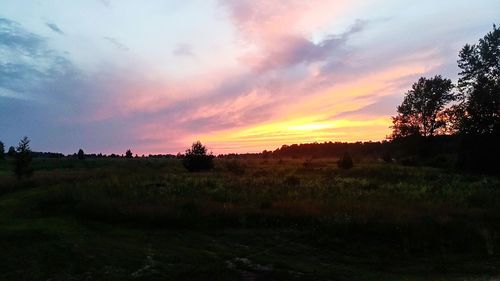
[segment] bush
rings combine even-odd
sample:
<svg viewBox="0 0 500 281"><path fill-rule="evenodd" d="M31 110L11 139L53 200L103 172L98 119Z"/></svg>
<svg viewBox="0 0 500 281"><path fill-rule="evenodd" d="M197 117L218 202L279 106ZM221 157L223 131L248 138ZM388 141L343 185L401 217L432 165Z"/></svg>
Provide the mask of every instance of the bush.
<svg viewBox="0 0 500 281"><path fill-rule="evenodd" d="M80 148L77 154L77 158L80 160L84 160L85 158L85 154L83 150L81 149Z"/></svg>
<svg viewBox="0 0 500 281"><path fill-rule="evenodd" d="M346 152L339 160L337 164L339 168L346 169L350 169L354 166L352 158L348 152Z"/></svg>
<svg viewBox="0 0 500 281"><path fill-rule="evenodd" d="M207 153L206 147L201 144L202 143L198 141L193 144L191 148L186 150L186 153L183 160L183 164L186 169L191 172L209 170L213 168L213 155Z"/></svg>

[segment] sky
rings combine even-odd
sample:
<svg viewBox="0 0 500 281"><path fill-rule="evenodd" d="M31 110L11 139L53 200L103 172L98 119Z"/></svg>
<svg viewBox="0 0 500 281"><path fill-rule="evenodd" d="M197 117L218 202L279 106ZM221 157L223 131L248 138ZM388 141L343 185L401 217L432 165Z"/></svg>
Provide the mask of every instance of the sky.
<svg viewBox="0 0 500 281"><path fill-rule="evenodd" d="M162 0L43 0L0 0L0 139L6 146L15 145L22 136L29 136L33 150L73 153L81 148L88 153L122 153L129 148L136 154L176 153L183 151L198 139L215 153L252 152L275 149L283 144L335 141L380 141L390 134L391 118L404 94L419 77L441 74L456 81L459 71L456 63L459 51L464 44L476 42L500 22L500 0L423 0L419 1L399 0Z"/></svg>

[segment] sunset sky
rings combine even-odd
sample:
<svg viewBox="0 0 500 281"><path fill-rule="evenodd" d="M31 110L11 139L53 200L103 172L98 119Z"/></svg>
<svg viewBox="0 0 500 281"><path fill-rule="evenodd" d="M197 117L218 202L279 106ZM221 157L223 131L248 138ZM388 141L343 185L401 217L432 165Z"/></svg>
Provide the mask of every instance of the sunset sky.
<svg viewBox="0 0 500 281"><path fill-rule="evenodd" d="M423 0L419 1L385 0L311 0L307 1L241 0L188 0L184 1L150 0L89 0L83 1L43 0L0 0L0 138L7 146L14 145L24 135L30 136L33 150L72 153L82 148L89 153L122 153L130 147L134 153L178 153L198 139L215 153L255 152L277 148L283 144L330 141L355 141L382 140L389 134L390 119L406 91L418 77L440 74L455 80L458 72L456 62L459 49L466 43L474 43L500 21L500 0Z"/></svg>

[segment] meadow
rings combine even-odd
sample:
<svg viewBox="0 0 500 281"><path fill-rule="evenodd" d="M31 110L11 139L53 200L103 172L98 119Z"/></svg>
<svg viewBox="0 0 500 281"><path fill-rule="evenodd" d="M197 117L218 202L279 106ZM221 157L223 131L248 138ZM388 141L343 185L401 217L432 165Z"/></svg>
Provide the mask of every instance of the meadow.
<svg viewBox="0 0 500 281"><path fill-rule="evenodd" d="M500 274L500 178L493 176L460 174L452 170L426 167L412 167L370 159L356 159L354 168L349 170L338 169L335 159L215 159L215 168L207 172L188 172L177 158L114 158L78 160L68 157L59 159L34 158L33 162L34 174L30 179L17 180L11 171L12 159L0 162L0 280L334 280L491 280Z"/></svg>

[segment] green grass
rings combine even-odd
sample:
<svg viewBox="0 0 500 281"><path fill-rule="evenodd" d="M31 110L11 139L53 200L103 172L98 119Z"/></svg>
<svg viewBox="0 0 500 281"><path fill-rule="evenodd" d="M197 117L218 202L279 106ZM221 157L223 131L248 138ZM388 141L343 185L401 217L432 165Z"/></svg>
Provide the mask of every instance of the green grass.
<svg viewBox="0 0 500 281"><path fill-rule="evenodd" d="M217 160L214 171L201 173L187 173L176 159L89 159L82 161L71 159L34 159L35 175L29 180L17 181L9 171L10 162L0 162L0 280L491 280L492 276L499 276L500 184L496 177L462 175L440 169L407 167L370 162L363 163L348 171L336 169L335 160L315 160L305 168L302 160Z"/></svg>

